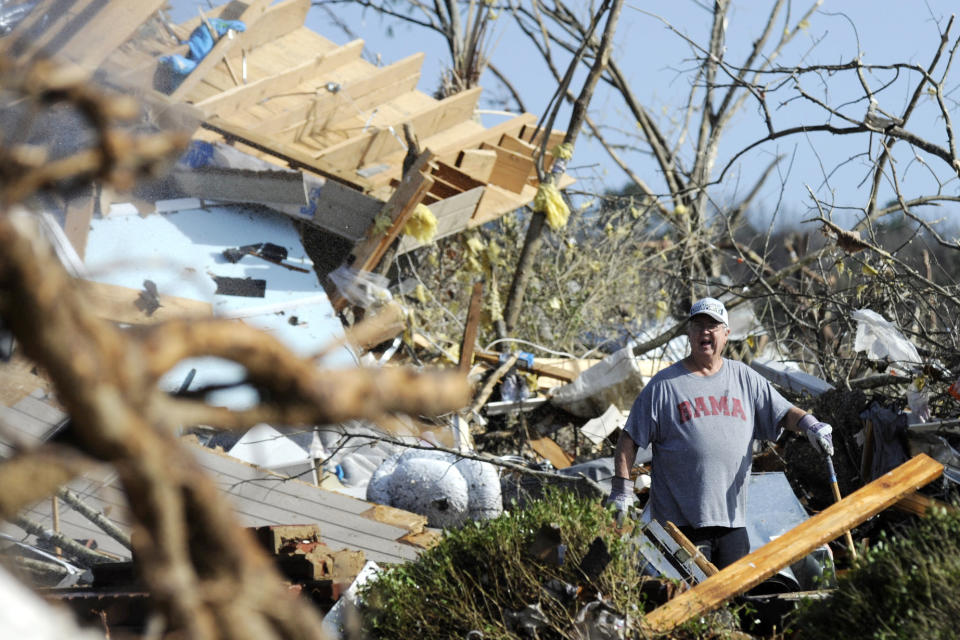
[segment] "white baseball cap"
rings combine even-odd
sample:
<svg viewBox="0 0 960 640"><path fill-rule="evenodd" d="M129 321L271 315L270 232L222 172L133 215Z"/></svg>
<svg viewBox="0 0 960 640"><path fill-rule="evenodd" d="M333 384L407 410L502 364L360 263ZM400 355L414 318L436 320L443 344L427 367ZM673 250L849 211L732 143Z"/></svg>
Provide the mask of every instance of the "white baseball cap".
<svg viewBox="0 0 960 640"><path fill-rule="evenodd" d="M714 298L707 297L699 300L694 303L690 309L689 318L692 318L697 315L703 314L707 315L716 320L725 324L729 324L727 310L722 302Z"/></svg>

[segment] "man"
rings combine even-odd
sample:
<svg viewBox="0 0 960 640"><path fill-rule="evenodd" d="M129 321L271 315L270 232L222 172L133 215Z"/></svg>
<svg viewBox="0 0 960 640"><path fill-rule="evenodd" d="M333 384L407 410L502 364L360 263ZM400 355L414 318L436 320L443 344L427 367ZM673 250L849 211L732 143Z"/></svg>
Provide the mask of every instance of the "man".
<svg viewBox="0 0 960 640"><path fill-rule="evenodd" d="M691 354L655 375L642 391L634 403L616 449L613 488L606 504L613 504L621 518L636 500L629 477L638 449L652 446L652 474L648 508L651 519L673 522L720 569L749 553L745 514L747 480L751 467L753 438L775 440L781 427L806 434L816 448L832 456L831 426L787 402L763 377L742 363L721 357L730 333L727 310L719 300L704 297L690 308L687 330Z"/></svg>

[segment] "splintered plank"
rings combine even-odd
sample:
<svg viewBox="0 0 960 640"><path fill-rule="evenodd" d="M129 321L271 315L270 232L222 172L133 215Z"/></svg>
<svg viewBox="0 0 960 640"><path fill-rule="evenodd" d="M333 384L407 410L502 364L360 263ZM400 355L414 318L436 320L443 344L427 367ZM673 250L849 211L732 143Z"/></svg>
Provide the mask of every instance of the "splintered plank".
<svg viewBox="0 0 960 640"><path fill-rule="evenodd" d="M667 632L691 618L716 608L731 598L750 589L773 575L782 568L795 562L819 546L833 540L941 475L944 466L924 454L920 454L870 483L714 575L648 614L645 618L646 625L655 633Z"/></svg>
<svg viewBox="0 0 960 640"><path fill-rule="evenodd" d="M350 61L359 58L364 44L362 40L356 40L286 71L245 85L238 86L201 101L196 104L207 116L218 115L225 117L236 111L255 104L271 95L292 91L299 85L308 81L312 78L317 78Z"/></svg>

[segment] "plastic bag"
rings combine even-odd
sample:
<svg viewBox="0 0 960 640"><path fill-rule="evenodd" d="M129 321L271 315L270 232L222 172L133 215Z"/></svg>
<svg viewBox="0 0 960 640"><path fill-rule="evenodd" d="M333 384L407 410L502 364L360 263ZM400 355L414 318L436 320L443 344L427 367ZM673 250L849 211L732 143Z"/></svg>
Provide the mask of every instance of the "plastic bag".
<svg viewBox="0 0 960 640"><path fill-rule="evenodd" d="M328 274L330 281L334 284L341 295L353 305L368 309L388 302L393 299L388 289L389 281L386 277L372 272L355 270L342 265Z"/></svg>
<svg viewBox="0 0 960 640"><path fill-rule="evenodd" d="M887 372L897 375L904 375L923 362L916 348L894 325L872 310L866 309L860 309L852 313L851 317L858 322L854 346L855 351L865 351L870 360L887 360L893 363L899 363L901 367L891 366ZM901 365L910 365L905 367Z"/></svg>

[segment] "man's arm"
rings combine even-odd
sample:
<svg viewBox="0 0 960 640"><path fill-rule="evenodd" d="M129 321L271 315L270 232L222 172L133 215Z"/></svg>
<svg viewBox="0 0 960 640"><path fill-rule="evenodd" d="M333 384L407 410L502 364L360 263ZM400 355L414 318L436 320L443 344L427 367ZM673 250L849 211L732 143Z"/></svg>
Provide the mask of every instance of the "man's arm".
<svg viewBox="0 0 960 640"><path fill-rule="evenodd" d="M788 411L786 415L782 418L779 426L788 430L800 433L806 433L798 424L801 418L808 414L807 412L793 405Z"/></svg>
<svg viewBox="0 0 960 640"><path fill-rule="evenodd" d="M628 479L636 457L638 447L629 434L622 429L619 436L614 458L614 473L616 477Z"/></svg>
<svg viewBox="0 0 960 640"><path fill-rule="evenodd" d="M832 456L834 452L832 440L832 427L828 424L820 421L813 415L793 406L780 421L780 426L789 430L806 435L811 444L828 456Z"/></svg>

